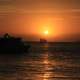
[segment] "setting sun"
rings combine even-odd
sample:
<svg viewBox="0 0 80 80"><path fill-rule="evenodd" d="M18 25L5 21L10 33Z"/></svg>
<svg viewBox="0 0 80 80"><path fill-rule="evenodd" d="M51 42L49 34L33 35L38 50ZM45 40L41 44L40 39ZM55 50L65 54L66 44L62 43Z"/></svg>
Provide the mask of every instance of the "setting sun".
<svg viewBox="0 0 80 80"><path fill-rule="evenodd" d="M45 33L43 34L48 35L49 33L49 31L47 30L43 32Z"/></svg>

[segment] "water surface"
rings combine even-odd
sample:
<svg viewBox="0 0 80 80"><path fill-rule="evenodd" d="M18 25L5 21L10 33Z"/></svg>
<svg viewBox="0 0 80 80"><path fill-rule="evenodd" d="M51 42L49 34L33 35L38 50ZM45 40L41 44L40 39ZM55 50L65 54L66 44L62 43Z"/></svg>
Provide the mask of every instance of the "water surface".
<svg viewBox="0 0 80 80"><path fill-rule="evenodd" d="M33 47L31 48L30 52L22 54L13 54L15 55L9 54L0 54L0 80L80 80L80 57L79 52L62 52L64 51L57 52L53 51L53 50L52 46L48 44L46 45L35 45L37 44L31 46Z"/></svg>

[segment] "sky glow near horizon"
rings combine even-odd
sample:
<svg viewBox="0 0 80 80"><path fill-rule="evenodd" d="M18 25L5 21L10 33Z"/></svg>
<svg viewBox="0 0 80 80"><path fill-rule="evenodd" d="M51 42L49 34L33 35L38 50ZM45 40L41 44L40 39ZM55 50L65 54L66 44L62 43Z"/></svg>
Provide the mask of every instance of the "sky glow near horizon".
<svg viewBox="0 0 80 80"><path fill-rule="evenodd" d="M70 37L70 40L75 39L72 37L75 37L77 39L80 34L80 1L78 0L0 0L0 34L7 32L16 35L30 36L31 37L27 37L31 40L33 39L34 40L38 40L36 39L43 37L41 38L45 38L45 34L42 33L47 29L49 32L50 33L46 38L50 40L59 40L63 39L64 41L64 38L68 40Z"/></svg>

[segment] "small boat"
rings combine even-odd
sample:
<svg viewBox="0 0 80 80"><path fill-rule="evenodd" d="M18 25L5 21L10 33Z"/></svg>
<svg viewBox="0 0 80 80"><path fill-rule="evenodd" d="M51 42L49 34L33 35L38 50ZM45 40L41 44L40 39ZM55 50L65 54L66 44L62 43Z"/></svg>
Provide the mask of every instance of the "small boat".
<svg viewBox="0 0 80 80"><path fill-rule="evenodd" d="M7 34L6 34L2 37L0 37L0 53L24 53L28 51L30 47L30 45L26 45L22 40L23 39L19 38L13 37Z"/></svg>
<svg viewBox="0 0 80 80"><path fill-rule="evenodd" d="M40 43L47 43L47 40L45 39L40 39Z"/></svg>

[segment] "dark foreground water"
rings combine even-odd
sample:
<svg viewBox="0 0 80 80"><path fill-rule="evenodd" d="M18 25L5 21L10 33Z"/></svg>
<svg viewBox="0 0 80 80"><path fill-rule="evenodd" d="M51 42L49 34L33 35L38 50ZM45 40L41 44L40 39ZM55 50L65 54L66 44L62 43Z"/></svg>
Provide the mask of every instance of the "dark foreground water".
<svg viewBox="0 0 80 80"><path fill-rule="evenodd" d="M15 55L11 54L0 54L0 80L80 80L80 53L78 52L68 52L62 51L58 52L54 52L52 47L49 45L32 45L32 47L30 51L30 52L22 54L13 54Z"/></svg>

